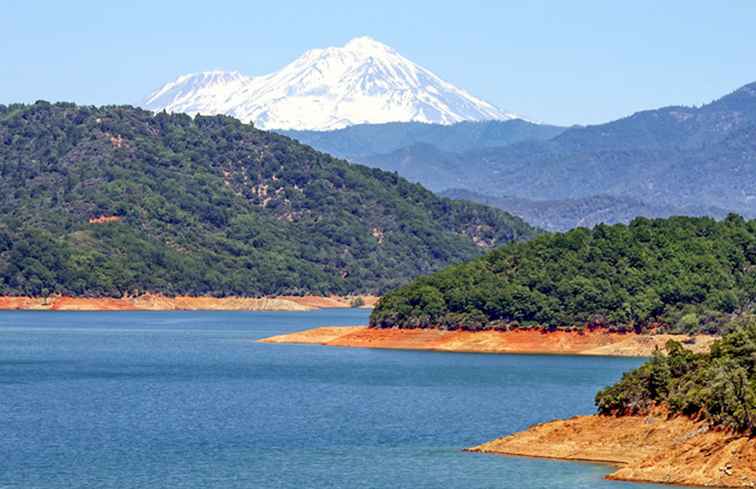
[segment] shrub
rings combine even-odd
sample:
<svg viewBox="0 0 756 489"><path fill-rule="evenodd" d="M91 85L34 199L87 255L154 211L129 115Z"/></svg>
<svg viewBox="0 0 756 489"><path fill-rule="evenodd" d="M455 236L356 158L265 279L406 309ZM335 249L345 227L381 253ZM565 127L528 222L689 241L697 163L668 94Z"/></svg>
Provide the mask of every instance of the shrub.
<svg viewBox="0 0 756 489"><path fill-rule="evenodd" d="M726 327L734 330L715 343L708 354L696 354L684 349L680 343L670 342L666 345L666 355L657 352L650 361L638 368L625 374L619 382L598 392L595 401L600 414L609 415L645 414L655 406L664 405L673 413L702 417L712 425L747 433L756 434L756 319L751 316L736 319Z"/></svg>

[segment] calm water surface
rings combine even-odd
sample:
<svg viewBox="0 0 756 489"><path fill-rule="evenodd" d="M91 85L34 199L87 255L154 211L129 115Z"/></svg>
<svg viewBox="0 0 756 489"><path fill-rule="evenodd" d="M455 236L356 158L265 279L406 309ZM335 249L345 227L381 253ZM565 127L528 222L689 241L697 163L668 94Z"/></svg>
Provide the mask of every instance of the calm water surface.
<svg viewBox="0 0 756 489"><path fill-rule="evenodd" d="M606 466L464 453L461 449L544 420L592 412L594 391L618 378L622 372L641 363L632 359L489 355L330 348L315 346L257 344L254 339L319 325L366 324L368 312L361 310L327 310L308 313L235 313L213 312L102 313L0 312L0 488L407 488L520 488L648 488L654 486L602 481Z"/></svg>

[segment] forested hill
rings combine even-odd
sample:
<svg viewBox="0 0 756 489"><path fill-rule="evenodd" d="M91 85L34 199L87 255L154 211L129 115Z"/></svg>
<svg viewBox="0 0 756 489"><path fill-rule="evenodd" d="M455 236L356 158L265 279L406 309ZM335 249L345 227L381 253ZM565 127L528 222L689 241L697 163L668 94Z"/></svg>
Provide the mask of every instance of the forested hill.
<svg viewBox="0 0 756 489"><path fill-rule="evenodd" d="M372 313L371 325L377 327L427 327L477 329L493 328L505 329L517 326L578 327L593 325L621 329L655 327L662 330L687 333L699 331L720 332L732 316L752 309L756 298L756 223L731 214L721 222L708 218L679 217L653 220L639 218L626 225L598 225L592 230L581 228L562 234L544 235L528 242L504 246L481 257L421 278L384 296Z"/></svg>
<svg viewBox="0 0 756 489"><path fill-rule="evenodd" d="M168 294L260 295L268 294L380 292L457 261L473 258L487 248L535 235L532 227L500 210L440 198L419 186L390 173L340 161L280 135L262 131L226 116L196 117L152 113L130 107L81 107L71 104L38 102L32 105L0 106L0 293L38 295L58 293L93 296L156 292Z"/></svg>

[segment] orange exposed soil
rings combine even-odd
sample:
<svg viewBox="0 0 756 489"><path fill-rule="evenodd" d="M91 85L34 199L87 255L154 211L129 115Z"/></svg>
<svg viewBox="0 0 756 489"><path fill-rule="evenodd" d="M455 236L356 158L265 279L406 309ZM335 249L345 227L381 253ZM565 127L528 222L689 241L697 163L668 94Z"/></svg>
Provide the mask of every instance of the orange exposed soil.
<svg viewBox="0 0 756 489"><path fill-rule="evenodd" d="M710 430L705 422L697 422L685 417L667 418L662 412L649 416L584 416L532 426L528 430L489 442L468 450L476 452L612 463L621 466L606 478L622 480L705 486L740 487L756 487L756 439L720 431Z"/></svg>
<svg viewBox="0 0 756 489"><path fill-rule="evenodd" d="M115 222L119 222L123 220L123 218L119 216L99 216L88 220L89 224L102 224Z"/></svg>
<svg viewBox="0 0 756 489"><path fill-rule="evenodd" d="M196 297L185 296L169 297L159 295L147 294L142 296L118 298L92 298L57 296L45 298L23 297L0 297L0 309L27 310L80 311L122 311L145 310L237 310L260 311L304 311L327 307L350 307L353 298L303 296L251 298L241 297L229 297L219 298L206 296ZM365 304L374 304L375 298L369 296L364 298Z"/></svg>
<svg viewBox="0 0 756 489"><path fill-rule="evenodd" d="M668 340L673 339L678 341L689 340L689 336L677 335L643 335L631 333L612 333L600 330L578 332L574 331L546 332L534 329L522 329L504 332L492 331L477 332L461 331L447 331L436 329L376 329L364 327L324 327L259 340L268 343L302 343L349 347L428 350L466 352L501 353L531 353L630 356L649 356L657 347L662 348ZM711 336L697 336L692 338L693 342L686 342L686 346L697 351L705 351L716 338Z"/></svg>
<svg viewBox="0 0 756 489"><path fill-rule="evenodd" d="M50 309L50 303L47 299L26 297L21 296L15 297L0 297L0 309L23 310L34 310L41 309L39 310Z"/></svg>
<svg viewBox="0 0 756 489"><path fill-rule="evenodd" d="M362 298L363 303L363 307L373 307L377 302L380 297L374 296L329 296L325 297L321 296L279 296L278 298L286 300L290 300L297 303L315 308L343 308L350 307L355 299Z"/></svg>

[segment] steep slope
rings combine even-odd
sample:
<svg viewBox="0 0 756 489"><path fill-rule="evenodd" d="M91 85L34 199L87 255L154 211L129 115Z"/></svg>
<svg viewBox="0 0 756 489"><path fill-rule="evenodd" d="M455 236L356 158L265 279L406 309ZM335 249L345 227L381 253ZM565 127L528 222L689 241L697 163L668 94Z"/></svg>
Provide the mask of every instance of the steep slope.
<svg viewBox="0 0 756 489"><path fill-rule="evenodd" d="M182 76L158 89L147 97L142 104L147 109L158 111L230 115L261 128L292 129L335 129L354 124L399 121L413 121L446 124L467 120L510 119L518 116L500 110L443 80L428 70L415 64L389 47L367 37L352 39L345 46L311 50L275 73L257 77L246 77L236 72L208 72Z"/></svg>
<svg viewBox="0 0 756 489"><path fill-rule="evenodd" d="M532 224L548 231L565 231L577 227L592 227L602 223L607 224L628 223L636 217L659 218L684 215L724 218L728 212L721 209L708 207L679 207L649 204L630 197L605 195L598 195L576 199L550 200L537 201L523 198L503 196L489 196L462 189L450 189L439 193L442 196L458 200L465 200L499 208L519 217Z"/></svg>
<svg viewBox="0 0 756 489"><path fill-rule="evenodd" d="M532 229L520 220L495 209L443 199L395 175L338 160L282 136L258 130L226 116L196 117L152 113L129 107L88 107L40 102L33 105L0 106L0 290L5 294L123 295L139 293L239 295L318 293L379 292L450 263L478 255L485 248L534 235Z"/></svg>

